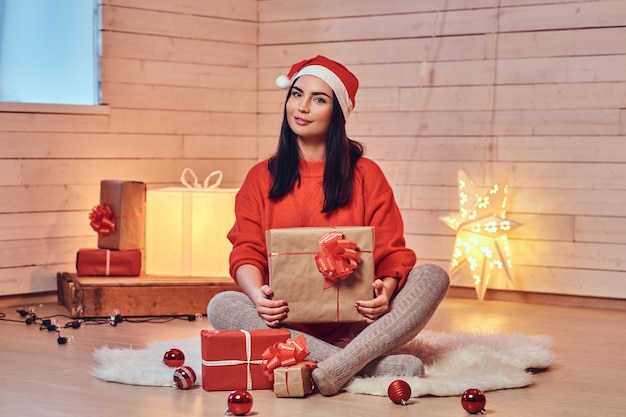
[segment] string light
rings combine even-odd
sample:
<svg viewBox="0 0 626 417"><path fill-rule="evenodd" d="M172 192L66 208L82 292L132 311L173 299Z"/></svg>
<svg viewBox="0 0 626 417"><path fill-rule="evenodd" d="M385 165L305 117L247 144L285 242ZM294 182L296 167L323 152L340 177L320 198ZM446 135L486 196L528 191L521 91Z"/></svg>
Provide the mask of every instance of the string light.
<svg viewBox="0 0 626 417"><path fill-rule="evenodd" d="M507 190L507 174L484 193L479 193L472 181L462 169L458 172L459 213L439 218L449 227L457 232L449 272L451 276L468 269L479 300L483 300L490 281L497 275L503 275L513 283L511 255L507 236L508 232L522 224L506 218ZM485 182L485 166L488 162L487 153L492 147L487 145L487 138L494 139L494 130L496 110L496 88L498 80L498 61L500 0L494 0L492 9L493 13L493 24L490 37L492 50L491 57L492 68L490 72L490 80L487 86L487 101L485 111L489 118L483 127L483 157L481 162L482 174L482 181Z"/></svg>
<svg viewBox="0 0 626 417"><path fill-rule="evenodd" d="M57 331L57 342L59 345L68 344L73 344L74 342L74 337L72 336L62 336L61 333L61 328L58 328Z"/></svg>
<svg viewBox="0 0 626 417"><path fill-rule="evenodd" d="M118 309L114 309L109 316L107 320L108 323L112 326L117 326L117 324L122 322L122 317Z"/></svg>
<svg viewBox="0 0 626 417"><path fill-rule="evenodd" d="M57 331L57 343L61 345L74 343L74 337L61 335L64 329L79 329L88 325L99 325L108 324L112 326L116 326L120 323L124 322L133 323L152 323L156 324L169 322L174 320L197 321L204 319L202 313L161 316L156 315L150 316L139 316L123 317L118 309L114 309L108 317L85 317L78 319L74 319L67 315L61 314L45 317L38 317L34 306L28 309L20 308L16 310L21 319L13 319L7 318L5 312L0 312L0 321L19 323L24 323L28 325L38 324L40 330ZM58 323L58 318L67 318L69 321L63 324Z"/></svg>

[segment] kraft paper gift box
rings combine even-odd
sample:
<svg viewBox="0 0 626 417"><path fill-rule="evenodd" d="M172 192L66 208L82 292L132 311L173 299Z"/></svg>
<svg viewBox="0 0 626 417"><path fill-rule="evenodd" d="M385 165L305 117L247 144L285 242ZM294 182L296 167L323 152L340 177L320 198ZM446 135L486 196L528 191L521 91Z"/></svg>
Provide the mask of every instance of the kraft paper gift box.
<svg viewBox="0 0 626 417"><path fill-rule="evenodd" d="M146 191L146 184L138 181L110 180L102 180L100 188L100 205L105 204L109 206L112 212L115 225L115 231L109 234L98 234L98 248L118 250L144 249L145 229Z"/></svg>
<svg viewBox="0 0 626 417"><path fill-rule="evenodd" d="M274 292L274 299L286 300L290 306L286 323L359 322L363 318L355 308L355 301L373 298L372 283L374 279L374 227L333 227L312 227L273 229L267 231L266 239L270 279L270 285ZM330 288L323 289L324 278L316 266L315 257L321 250L319 240L330 231L341 231L345 238L356 242L361 257L357 267L349 276Z"/></svg>
<svg viewBox="0 0 626 417"><path fill-rule="evenodd" d="M276 397L304 397L313 391L313 386L311 376L311 370L312 372L311 366L301 363L286 367L281 367L274 369L274 385L273 387Z"/></svg>
<svg viewBox="0 0 626 417"><path fill-rule="evenodd" d="M232 246L227 236L235 221L234 204L237 189L170 187L166 188L147 190L146 244L146 262L145 269L147 274L192 277L229 277L229 256Z"/></svg>
<svg viewBox="0 0 626 417"><path fill-rule="evenodd" d="M78 249L76 260L77 276L139 276L141 272L142 258L142 254L140 250L124 250L120 251L104 249Z"/></svg>
<svg viewBox="0 0 626 417"><path fill-rule="evenodd" d="M266 349L278 342L285 342L290 336L289 330L282 328L274 329L261 329L245 331L241 330L202 330L201 335L202 363L202 385L204 390L209 391L232 390L241 389L245 390L262 389L270 389L274 386L264 371L264 363L262 356Z"/></svg>

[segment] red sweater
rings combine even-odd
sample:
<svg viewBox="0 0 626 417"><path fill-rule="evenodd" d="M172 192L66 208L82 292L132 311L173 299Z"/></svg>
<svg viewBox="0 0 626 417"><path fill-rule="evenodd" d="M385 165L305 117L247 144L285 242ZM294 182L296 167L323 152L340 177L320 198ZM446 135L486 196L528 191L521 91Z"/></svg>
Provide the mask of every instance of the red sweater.
<svg viewBox="0 0 626 417"><path fill-rule="evenodd" d="M243 264L255 265L263 274L265 284L269 283L267 254L265 238L266 230L274 228L338 226L375 226L375 277L395 277L399 279L398 290L402 287L410 270L414 267L416 260L415 252L405 246L403 221L391 188L382 171L376 163L366 158L360 158L356 165L352 200L348 205L329 213L321 213L324 198L322 186L325 161L314 162L300 161L301 184L296 186L288 195L277 201L270 200L268 196L272 181L266 161L257 164L251 168L237 195L235 204L236 222L227 236L234 246L230 256L230 273L234 280L236 270ZM332 323L321 325L295 326L306 332L331 342L336 340L350 326Z"/></svg>

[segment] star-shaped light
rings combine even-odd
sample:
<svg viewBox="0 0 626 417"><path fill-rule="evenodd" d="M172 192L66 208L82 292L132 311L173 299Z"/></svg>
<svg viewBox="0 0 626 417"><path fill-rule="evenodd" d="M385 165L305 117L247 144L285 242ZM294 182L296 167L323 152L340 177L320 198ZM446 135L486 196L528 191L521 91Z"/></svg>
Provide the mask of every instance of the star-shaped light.
<svg viewBox="0 0 626 417"><path fill-rule="evenodd" d="M506 218L507 188L507 174L503 175L502 179L483 193L479 191L473 182L463 170L458 171L459 213L439 218L457 233L449 273L452 275L468 268L472 278L478 298L482 302L491 278L503 273L512 282L510 251L506 233L523 224Z"/></svg>

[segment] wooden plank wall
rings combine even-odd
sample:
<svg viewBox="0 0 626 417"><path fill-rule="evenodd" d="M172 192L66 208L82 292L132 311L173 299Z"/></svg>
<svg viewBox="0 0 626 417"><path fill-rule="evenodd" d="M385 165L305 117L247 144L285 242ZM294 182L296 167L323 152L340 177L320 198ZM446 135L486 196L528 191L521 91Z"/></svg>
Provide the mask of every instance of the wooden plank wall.
<svg viewBox="0 0 626 417"><path fill-rule="evenodd" d="M88 212L99 200L99 180L109 178L145 181L150 187L172 185L179 180L183 168L190 167L202 178L217 169L224 171L224 187L238 186L249 166L258 159L256 144L257 120L257 0L102 0L102 7L102 99L107 105L93 111L82 111L73 107L13 105L5 103L0 106L0 295L33 293L56 290L55 272L73 270L76 251L82 247L95 247L97 238L88 225Z"/></svg>
<svg viewBox="0 0 626 417"><path fill-rule="evenodd" d="M423 1L389 0L345 0L341 1L261 0L259 4L259 127L261 147L268 154L274 147L285 93L274 88L274 79L296 61L322 53L349 66L361 80L356 107L347 125L350 136L367 144L369 156L381 164L392 183L404 215L408 241L422 262L433 262L448 268L455 236L438 218L458 210L457 171L462 167L479 186L490 186L507 172L509 177L509 217L525 224L509 234L514 266L514 284L503 278L492 282L489 288L626 299L626 145L624 138L626 124L626 1L522 0L445 0ZM454 285L473 287L469 277L453 277Z"/></svg>
<svg viewBox="0 0 626 417"><path fill-rule="evenodd" d="M274 79L296 61L322 53L347 64L362 80L356 108L347 125L350 135L368 145L368 155L381 165L391 181L405 217L408 241L422 261L448 266L455 234L437 218L457 210L456 170L463 168L478 185L490 185L505 173L509 174L509 217L526 224L510 234L515 282L503 280L490 283L495 289L626 299L626 220L623 209L626 199L625 93L626 87L626 1L518 0L315 0L103 0L103 111L85 113L68 108L35 110L0 104L0 295L55 290L54 272L72 269L76 249L96 244L85 218L98 197L99 181L104 178L139 179L152 187L173 184L186 166L203 175L217 168L225 172L225 186L237 186L252 163L270 154L275 146L285 92L274 88ZM453 284L471 287L470 280L456 277Z"/></svg>

